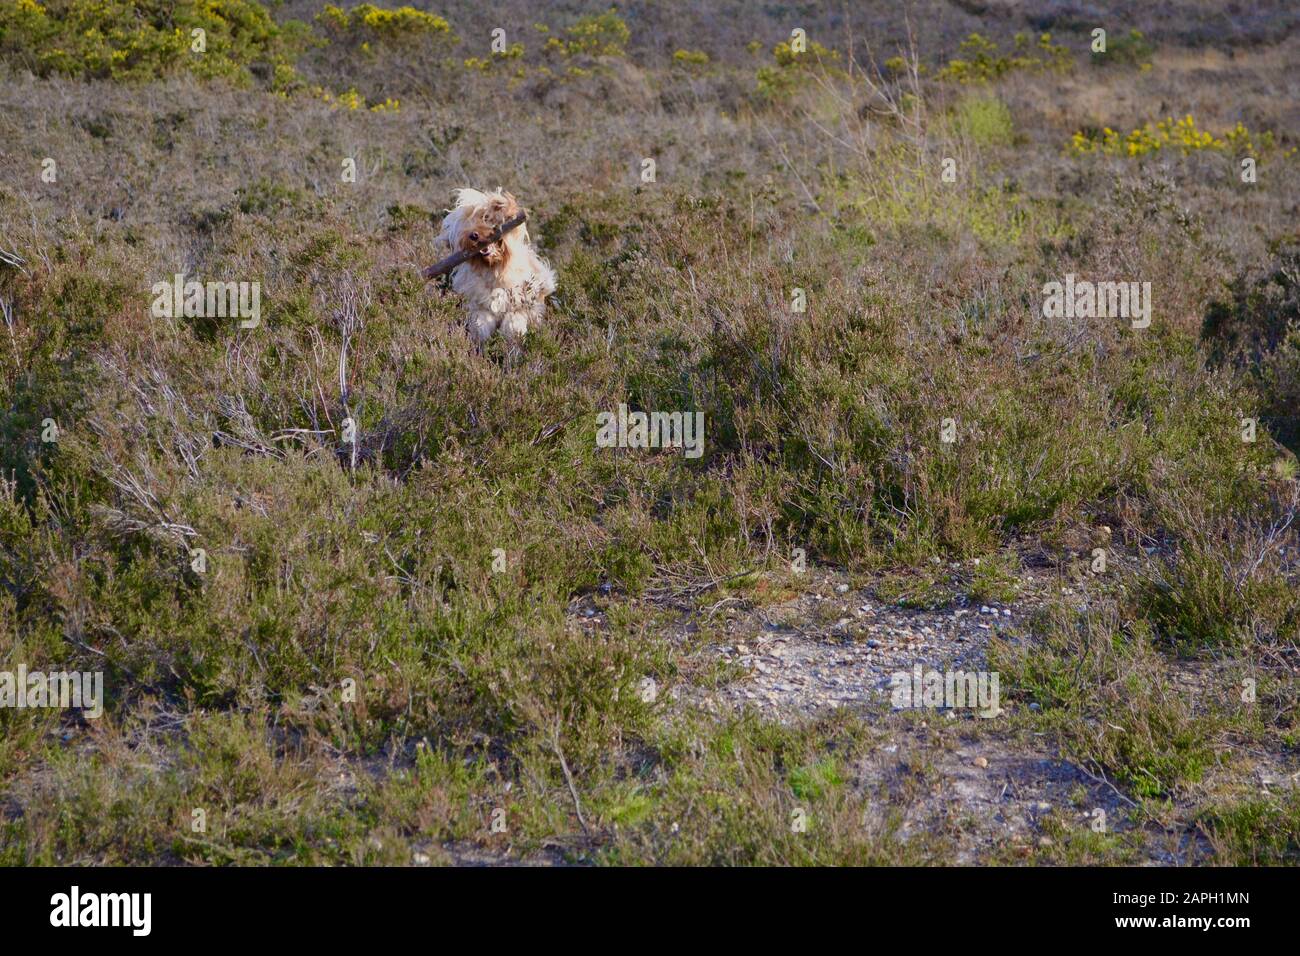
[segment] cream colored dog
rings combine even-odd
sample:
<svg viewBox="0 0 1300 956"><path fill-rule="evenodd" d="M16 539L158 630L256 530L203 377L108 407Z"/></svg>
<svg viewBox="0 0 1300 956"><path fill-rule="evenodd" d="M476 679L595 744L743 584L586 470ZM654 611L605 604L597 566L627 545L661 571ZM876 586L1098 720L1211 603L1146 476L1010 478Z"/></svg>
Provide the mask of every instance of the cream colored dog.
<svg viewBox="0 0 1300 956"><path fill-rule="evenodd" d="M545 298L556 290L555 272L536 252L530 242L526 224L515 228L468 260L455 267L451 273L451 289L462 297L467 311L469 332L481 348L498 329L512 345L517 345L526 333L530 324L539 322L544 314ZM515 217L521 210L516 198L504 191L486 192L466 188L455 191L455 206L443 220L438 238L453 251L473 250L500 225Z"/></svg>

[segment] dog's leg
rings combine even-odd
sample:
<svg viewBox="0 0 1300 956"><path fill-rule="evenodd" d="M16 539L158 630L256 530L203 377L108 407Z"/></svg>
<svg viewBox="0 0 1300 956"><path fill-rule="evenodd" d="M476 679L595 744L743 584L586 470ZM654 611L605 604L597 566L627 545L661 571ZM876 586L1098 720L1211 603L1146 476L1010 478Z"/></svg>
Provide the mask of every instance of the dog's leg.
<svg viewBox="0 0 1300 956"><path fill-rule="evenodd" d="M522 340L527 331L529 318L527 312L511 310L504 315L500 324L500 330L503 336L510 340Z"/></svg>
<svg viewBox="0 0 1300 956"><path fill-rule="evenodd" d="M483 349L497 327L498 317L490 311L484 310L475 310L470 313L469 320L469 331L479 351Z"/></svg>

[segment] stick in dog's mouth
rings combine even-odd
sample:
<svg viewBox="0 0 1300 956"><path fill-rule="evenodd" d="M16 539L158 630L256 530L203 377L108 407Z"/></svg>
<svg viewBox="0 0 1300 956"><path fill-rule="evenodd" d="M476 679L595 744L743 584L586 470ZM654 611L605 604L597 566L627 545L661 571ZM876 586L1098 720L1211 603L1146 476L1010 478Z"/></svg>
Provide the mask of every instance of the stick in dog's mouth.
<svg viewBox="0 0 1300 956"><path fill-rule="evenodd" d="M485 252L499 241L509 232L526 222L526 213L521 210L517 215L498 226L480 245L480 253Z"/></svg>
<svg viewBox="0 0 1300 956"><path fill-rule="evenodd" d="M430 279L442 275L476 255L483 255L507 233L526 222L526 213L521 210L517 215L499 226L473 250L462 250L421 271L423 278Z"/></svg>

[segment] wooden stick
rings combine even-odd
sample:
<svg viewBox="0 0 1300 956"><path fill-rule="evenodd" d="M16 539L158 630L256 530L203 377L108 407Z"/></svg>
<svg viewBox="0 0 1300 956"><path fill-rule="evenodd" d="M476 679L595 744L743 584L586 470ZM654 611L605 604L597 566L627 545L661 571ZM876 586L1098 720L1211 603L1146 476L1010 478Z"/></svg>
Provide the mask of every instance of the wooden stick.
<svg viewBox="0 0 1300 956"><path fill-rule="evenodd" d="M447 273L462 263L480 254L488 247L499 240L507 233L521 225L526 221L526 213L521 211L518 215L497 227L489 236L477 244L476 248L471 250L461 250L422 270L422 274L425 279L432 279Z"/></svg>

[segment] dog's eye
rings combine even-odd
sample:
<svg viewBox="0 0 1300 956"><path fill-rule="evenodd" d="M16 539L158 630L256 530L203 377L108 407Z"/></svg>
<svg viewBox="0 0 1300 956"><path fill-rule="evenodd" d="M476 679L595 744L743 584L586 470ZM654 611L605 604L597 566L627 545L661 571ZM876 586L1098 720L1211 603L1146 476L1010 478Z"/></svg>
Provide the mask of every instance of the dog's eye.
<svg viewBox="0 0 1300 956"><path fill-rule="evenodd" d="M472 242L479 242L479 236L477 232L471 232L469 237Z"/></svg>

